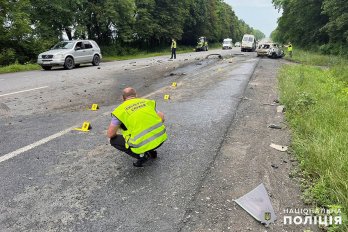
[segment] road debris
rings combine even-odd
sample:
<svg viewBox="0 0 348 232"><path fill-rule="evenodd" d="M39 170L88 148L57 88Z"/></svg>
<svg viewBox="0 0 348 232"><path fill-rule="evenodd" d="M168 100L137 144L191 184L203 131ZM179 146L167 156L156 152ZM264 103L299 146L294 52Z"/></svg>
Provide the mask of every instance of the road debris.
<svg viewBox="0 0 348 232"><path fill-rule="evenodd" d="M267 226L275 221L277 217L276 216L266 189L262 182L261 184L251 191L238 199L234 201L245 210L252 216L257 220L266 225Z"/></svg>
<svg viewBox="0 0 348 232"><path fill-rule="evenodd" d="M278 125L274 124L270 124L268 127L272 129L282 129L282 127Z"/></svg>
<svg viewBox="0 0 348 232"><path fill-rule="evenodd" d="M279 151L283 151L281 152L287 151L288 148L289 147L280 145L272 143L271 142L270 147L271 147Z"/></svg>
<svg viewBox="0 0 348 232"><path fill-rule="evenodd" d="M285 112L285 106L283 105L279 105L281 106L277 106L277 112L280 113Z"/></svg>

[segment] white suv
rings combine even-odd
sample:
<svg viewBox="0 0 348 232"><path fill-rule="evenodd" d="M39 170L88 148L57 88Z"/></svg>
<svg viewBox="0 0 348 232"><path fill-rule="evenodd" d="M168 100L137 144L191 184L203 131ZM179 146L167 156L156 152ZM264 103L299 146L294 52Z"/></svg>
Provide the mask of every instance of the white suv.
<svg viewBox="0 0 348 232"><path fill-rule="evenodd" d="M38 58L37 63L42 66L42 68L46 70L50 70L54 66L64 66L65 69L72 69L79 66L81 64L87 63L91 63L96 66L98 66L102 57L100 49L96 42L92 40L71 40L67 41L62 41L58 43L48 51L43 53L39 54Z"/></svg>

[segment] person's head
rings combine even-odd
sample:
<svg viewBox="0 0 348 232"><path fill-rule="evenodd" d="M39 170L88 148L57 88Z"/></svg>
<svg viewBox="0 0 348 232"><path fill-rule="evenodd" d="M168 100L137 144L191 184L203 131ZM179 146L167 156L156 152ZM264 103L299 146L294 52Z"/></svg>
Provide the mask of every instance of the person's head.
<svg viewBox="0 0 348 232"><path fill-rule="evenodd" d="M124 101L129 100L127 99L135 98L137 97L136 90L131 87L128 87L124 89L122 95Z"/></svg>
<svg viewBox="0 0 348 232"><path fill-rule="evenodd" d="M172 37L172 41L175 41L174 37L173 39Z"/></svg>

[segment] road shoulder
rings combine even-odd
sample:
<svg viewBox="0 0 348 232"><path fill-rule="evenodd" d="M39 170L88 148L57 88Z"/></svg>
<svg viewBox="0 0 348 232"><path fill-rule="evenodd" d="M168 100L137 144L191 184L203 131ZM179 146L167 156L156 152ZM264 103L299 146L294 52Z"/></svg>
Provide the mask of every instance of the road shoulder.
<svg viewBox="0 0 348 232"><path fill-rule="evenodd" d="M243 99L238 109L221 148L218 152L215 162L203 180L199 189L187 211L180 231L302 231L310 228L302 225L284 225L284 210L289 209L297 209L306 208L300 200L301 192L299 188L299 183L289 177L289 175L297 165L296 161L286 152L281 152L270 147L271 143L286 145L290 145L290 134L284 123L283 113L277 112L277 105L272 105L273 101L278 98L276 73L285 61L264 58L260 60L248 85ZM261 183L265 184L278 220L266 228L254 219L245 211L233 201L257 187ZM267 126L271 124L281 125L283 129L272 129Z"/></svg>

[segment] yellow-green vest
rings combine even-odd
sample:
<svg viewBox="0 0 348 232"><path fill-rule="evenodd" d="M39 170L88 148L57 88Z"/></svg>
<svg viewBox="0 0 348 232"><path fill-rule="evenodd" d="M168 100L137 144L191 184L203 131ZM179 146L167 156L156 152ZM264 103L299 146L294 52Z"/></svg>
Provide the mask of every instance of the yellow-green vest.
<svg viewBox="0 0 348 232"><path fill-rule="evenodd" d="M176 41L175 40L173 41L172 42L171 48L176 48Z"/></svg>
<svg viewBox="0 0 348 232"><path fill-rule="evenodd" d="M141 154L147 151L151 150L155 148L165 141L167 138L166 130L161 118L157 115L156 108L156 102L152 100L138 98L134 98L125 101L115 109L112 113L120 121L124 124L127 129L126 131L122 131L123 136L125 140L125 144L126 148L130 148L133 152L137 154Z"/></svg>
<svg viewBox="0 0 348 232"><path fill-rule="evenodd" d="M288 52L291 52L293 49L292 45L290 43L288 46Z"/></svg>

